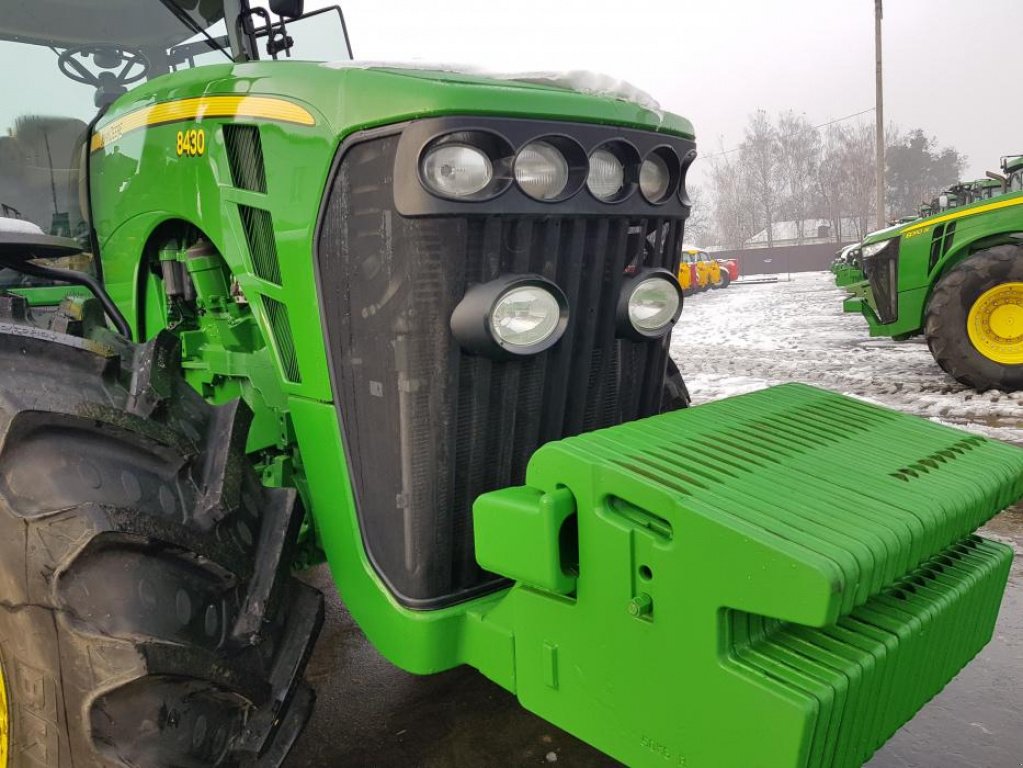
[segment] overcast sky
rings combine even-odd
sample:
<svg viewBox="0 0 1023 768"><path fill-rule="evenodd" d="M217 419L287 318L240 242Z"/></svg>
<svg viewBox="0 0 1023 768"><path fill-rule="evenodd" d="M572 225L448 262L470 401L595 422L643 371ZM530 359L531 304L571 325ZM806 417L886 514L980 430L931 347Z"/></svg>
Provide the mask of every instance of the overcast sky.
<svg viewBox="0 0 1023 768"><path fill-rule="evenodd" d="M342 0L357 58L462 62L513 70L585 68L616 75L650 92L665 108L691 118L704 156L739 143L748 114L756 109L801 111L816 125L874 107L873 0L628 0L610 3L593 0L518 0L511 2L392 0ZM1023 1L1013 0L885 0L885 119L905 129L919 127L967 155L967 178L981 177L986 169L996 169L1000 155L1023 151L1023 104L1016 96L1015 78L1020 71L1017 32L1023 28ZM873 122L873 112L855 119Z"/></svg>

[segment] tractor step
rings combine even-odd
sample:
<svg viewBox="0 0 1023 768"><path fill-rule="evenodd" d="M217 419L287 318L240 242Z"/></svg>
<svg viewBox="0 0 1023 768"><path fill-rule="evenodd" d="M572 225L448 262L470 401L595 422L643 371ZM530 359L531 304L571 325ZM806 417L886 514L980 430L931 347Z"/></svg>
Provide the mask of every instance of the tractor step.
<svg viewBox="0 0 1023 768"><path fill-rule="evenodd" d="M983 647L991 636L1013 556L1010 549L972 536L988 519L1023 496L1023 451L973 435L795 383L550 443L536 452L529 465L527 485L480 496L474 508L477 554L482 566L518 582L493 618L505 620L514 639L514 687L523 705L631 766L683 766L687 768L823 768L860 766Z"/></svg>

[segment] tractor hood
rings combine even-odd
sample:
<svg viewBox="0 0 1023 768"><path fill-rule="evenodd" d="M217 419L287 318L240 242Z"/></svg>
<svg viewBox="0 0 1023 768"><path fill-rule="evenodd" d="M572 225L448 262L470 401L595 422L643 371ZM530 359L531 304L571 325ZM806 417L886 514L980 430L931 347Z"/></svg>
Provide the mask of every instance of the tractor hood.
<svg viewBox="0 0 1023 768"><path fill-rule="evenodd" d="M465 64L341 61L322 65L334 69L379 69L399 72L424 79L463 83L473 85L486 85L496 81L518 84L529 84L565 90L629 102L659 114L663 111L653 96L628 82L602 73L584 70L513 72L493 71Z"/></svg>
<svg viewBox="0 0 1023 768"><path fill-rule="evenodd" d="M266 96L287 100L309 111L320 125L325 123L338 135L346 135L354 131L431 116L460 114L549 119L625 126L693 138L693 127L687 119L660 110L655 100L627 83L591 73L571 72L564 73L484 74L449 68L413 69L405 65L365 63L326 64L305 62L265 61L200 67L158 78L129 92L112 106L99 125L101 129L126 113L170 101L217 96Z"/></svg>

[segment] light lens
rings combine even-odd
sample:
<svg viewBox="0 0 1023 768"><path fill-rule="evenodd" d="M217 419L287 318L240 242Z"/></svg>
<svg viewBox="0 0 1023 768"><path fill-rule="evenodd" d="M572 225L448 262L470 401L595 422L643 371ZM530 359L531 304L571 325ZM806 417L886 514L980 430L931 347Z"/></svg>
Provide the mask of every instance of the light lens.
<svg viewBox="0 0 1023 768"><path fill-rule="evenodd" d="M481 149L461 144L449 144L436 147L428 151L423 161L423 178L430 189L439 194L447 197L462 198L477 194L486 188L493 179L493 167L489 158Z"/></svg>
<svg viewBox="0 0 1023 768"><path fill-rule="evenodd" d="M889 244L891 240L884 240L878 242L863 246L862 245L861 254L863 258L870 258L886 248Z"/></svg>
<svg viewBox="0 0 1023 768"><path fill-rule="evenodd" d="M491 328L495 338L505 346L515 348L525 348L535 346L549 339L558 330L561 311L558 299L550 292L541 287L528 285L513 288L505 293L497 300L491 313Z"/></svg>
<svg viewBox="0 0 1023 768"><path fill-rule="evenodd" d="M639 180L640 189L644 197L651 203L660 203L666 196L670 182L670 172L666 161L659 154L653 153L641 165Z"/></svg>
<svg viewBox="0 0 1023 768"><path fill-rule="evenodd" d="M590 157L590 165L587 181L587 185L591 193L600 200L609 201L618 197L623 190L625 179L625 170L621 161L611 152L605 149L598 149Z"/></svg>
<svg viewBox="0 0 1023 768"><path fill-rule="evenodd" d="M528 144L517 155L514 166L514 174L517 182L524 192L535 199L544 200L554 200L562 194L569 182L569 166L564 154L551 144L541 141Z"/></svg>
<svg viewBox="0 0 1023 768"><path fill-rule="evenodd" d="M679 308L679 300L678 289L665 278L655 277L641 281L635 288L628 300L628 313L631 324L642 333L656 332L671 324Z"/></svg>

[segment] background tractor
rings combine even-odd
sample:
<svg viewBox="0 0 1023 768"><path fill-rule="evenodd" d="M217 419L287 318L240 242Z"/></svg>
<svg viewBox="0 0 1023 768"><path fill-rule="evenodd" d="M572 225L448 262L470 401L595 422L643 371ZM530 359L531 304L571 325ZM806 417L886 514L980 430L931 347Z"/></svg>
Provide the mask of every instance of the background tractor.
<svg viewBox="0 0 1023 768"><path fill-rule="evenodd" d="M299 0L8 0L0 24L0 62L17 82L0 107L0 541L0 768L280 767L303 728L315 698L302 675L323 617L322 596L291 574L326 560L347 609L384 658L420 675L468 664L518 696L524 706L630 766L811 768L861 765L990 639L1013 552L971 534L1023 493L1023 454L1013 448L806 386L789 385L693 408L668 346L683 304L676 276L690 203L684 180L695 155L693 125L636 93L562 75L514 77L336 62L351 54L340 8L305 9ZM699 258L705 287L717 265Z"/></svg>
<svg viewBox="0 0 1023 768"><path fill-rule="evenodd" d="M923 334L939 366L959 381L980 391L994 388L1012 392L1023 388L1023 247L1019 245L1023 229L1023 193L1013 191L986 199L982 194L976 202L870 234L859 247L866 280L857 296L845 302L848 311L861 311L868 322L871 336L885 335L901 339ZM1011 187L1013 169L1007 168Z"/></svg>

